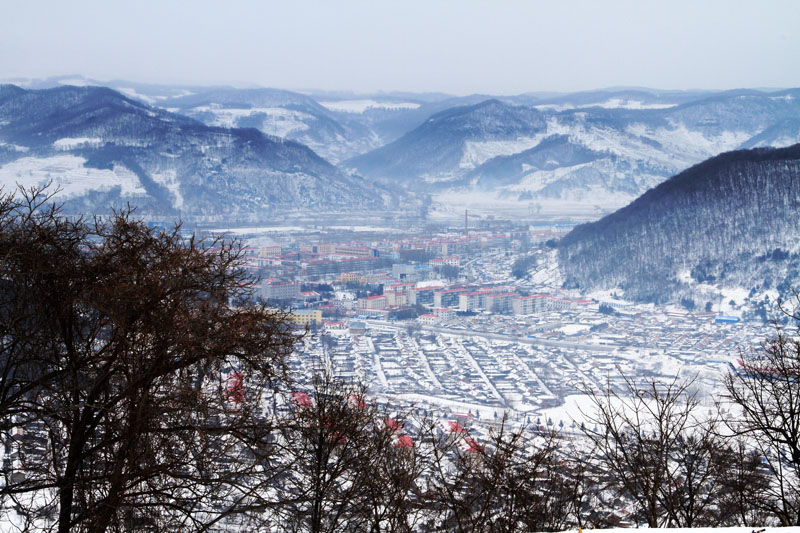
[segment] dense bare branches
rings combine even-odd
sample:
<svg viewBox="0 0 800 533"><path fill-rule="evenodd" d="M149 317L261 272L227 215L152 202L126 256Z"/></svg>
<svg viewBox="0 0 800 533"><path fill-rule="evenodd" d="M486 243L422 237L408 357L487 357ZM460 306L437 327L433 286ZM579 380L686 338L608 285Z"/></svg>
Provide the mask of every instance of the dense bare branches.
<svg viewBox="0 0 800 533"><path fill-rule="evenodd" d="M764 487L757 465L744 450L734 449L719 433L716 420L702 412L691 382L646 380L639 382L625 377L625 388L620 394L608 388L602 392L589 391L594 401L595 412L588 414L589 424L597 429L583 430L594 445L597 460L610 488L635 503L634 521L644 521L651 527L696 527L748 522L748 516L740 513L733 502L743 500L751 485Z"/></svg>
<svg viewBox="0 0 800 533"><path fill-rule="evenodd" d="M250 468L253 461L242 461L241 455L265 434L256 421L266 419L264 396L273 392L269 386L285 375L283 361L295 339L277 316L252 306L234 307L230 302L248 297L247 276L238 268L242 257L237 246L220 241L205 243L183 238L178 227L168 232L156 232L123 211L108 220L66 221L40 191L30 191L19 200L4 196L0 213L0 238L5 246L2 261L2 366L0 414L8 436L5 447L15 450L13 465L5 470L4 495L13 499L33 525L57 524L59 531L126 529L142 524L160 528L202 529L203 524L247 501L246 490L231 482L247 472L228 475L223 464ZM230 376L236 372L238 382L231 392ZM215 512L212 501L222 502Z"/></svg>
<svg viewBox="0 0 800 533"><path fill-rule="evenodd" d="M491 431L487 442L480 443L466 432L442 432L433 443L430 453L432 471L428 495L432 504L432 519L430 524L441 530L465 532L492 531L504 532L525 531L558 531L576 524L581 502L580 475L564 452L567 446L564 438L556 433L542 433L535 437L526 427L511 431L504 421Z"/></svg>
<svg viewBox="0 0 800 533"><path fill-rule="evenodd" d="M309 392L295 391L288 403L290 411L279 428L276 444L283 462L284 473L273 488L276 498L275 512L280 516L282 529L294 531L409 531L414 522L416 485L421 470L413 441L403 433L404 420L386 417L367 397L365 385L342 380L325 371L314 375Z"/></svg>
<svg viewBox="0 0 800 533"><path fill-rule="evenodd" d="M732 415L728 421L729 428L737 434L756 444L774 476L775 482L770 486L768 503L771 511L779 517L783 525L800 525L800 381L800 340L778 328L775 336L765 342L758 353L740 353L741 366L735 373L731 373L726 377L727 400L734 404ZM781 308L794 325L800 317L797 305L800 299L796 293L792 305Z"/></svg>

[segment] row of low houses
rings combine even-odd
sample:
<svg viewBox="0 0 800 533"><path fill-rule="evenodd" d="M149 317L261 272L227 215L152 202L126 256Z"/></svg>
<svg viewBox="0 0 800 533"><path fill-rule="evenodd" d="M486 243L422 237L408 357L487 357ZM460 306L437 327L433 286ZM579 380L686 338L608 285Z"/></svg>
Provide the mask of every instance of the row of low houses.
<svg viewBox="0 0 800 533"><path fill-rule="evenodd" d="M452 309L460 311L486 311L498 313L525 315L560 309L571 309L581 305L591 304L592 300L571 300L544 294L525 296L509 291L507 287L499 287L476 290L472 287L456 287L452 288L430 287L415 288L405 284L398 284L384 288L384 294L357 299L358 310L382 310L409 305L421 304L434 309Z"/></svg>
<svg viewBox="0 0 800 533"><path fill-rule="evenodd" d="M558 309L569 309L590 303L590 300L571 300L544 294L524 296L510 290L505 286L484 288L469 285L448 287L435 285L431 286L419 286L413 282L398 282L392 277L381 279L384 289L383 294L359 298L353 301L351 305L339 306L346 310L356 310L360 313L378 317L389 316L389 311L416 305L420 305L434 309L449 309L461 311L485 311L497 313L522 315L535 314ZM314 292L303 293L299 282L268 279L263 282L259 288L259 295L268 300L302 300L307 302L316 300L319 296Z"/></svg>

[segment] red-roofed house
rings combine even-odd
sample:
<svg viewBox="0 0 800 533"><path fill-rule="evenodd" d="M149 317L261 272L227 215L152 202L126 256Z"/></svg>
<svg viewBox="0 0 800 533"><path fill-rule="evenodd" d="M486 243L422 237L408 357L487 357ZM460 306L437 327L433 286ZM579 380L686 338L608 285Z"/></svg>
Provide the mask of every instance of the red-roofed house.
<svg viewBox="0 0 800 533"><path fill-rule="evenodd" d="M299 407L308 408L313 407L313 403L311 399L307 393L298 391L291 394L291 398L294 403Z"/></svg>
<svg viewBox="0 0 800 533"><path fill-rule="evenodd" d="M395 447L414 448L414 443L410 436L406 434L398 435L396 443L395 442Z"/></svg>
<svg viewBox="0 0 800 533"><path fill-rule="evenodd" d="M484 447L475 440L471 438L465 438L464 441L465 450L463 451L474 453L483 451Z"/></svg>
<svg viewBox="0 0 800 533"><path fill-rule="evenodd" d="M433 314L423 314L418 317L419 322L425 325L434 325L439 323L441 319L437 315Z"/></svg>
<svg viewBox="0 0 800 533"><path fill-rule="evenodd" d="M449 432L452 433L456 433L461 434L466 433L466 430L459 422L455 421L448 421L449 428Z"/></svg>
<svg viewBox="0 0 800 533"><path fill-rule="evenodd" d="M402 425L394 419L388 417L385 421L385 425L386 429L392 432L398 431L402 429Z"/></svg>
<svg viewBox="0 0 800 533"><path fill-rule="evenodd" d="M232 373L228 380L226 391L228 399L235 403L243 403L245 398L242 373L237 371Z"/></svg>

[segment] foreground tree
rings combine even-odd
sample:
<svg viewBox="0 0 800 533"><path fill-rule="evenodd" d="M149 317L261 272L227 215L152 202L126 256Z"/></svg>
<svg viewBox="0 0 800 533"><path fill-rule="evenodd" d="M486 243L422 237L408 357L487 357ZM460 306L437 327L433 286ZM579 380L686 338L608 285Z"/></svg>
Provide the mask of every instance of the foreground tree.
<svg viewBox="0 0 800 533"><path fill-rule="evenodd" d="M783 526L800 525L800 380L800 340L779 328L775 336L765 342L759 351L741 353L738 367L726 377L727 400L733 404L731 417L728 426L738 435L757 446L772 475L773 481L766 492L768 496L765 504ZM792 325L800 323L799 298L795 293L792 307L783 305L781 309Z"/></svg>
<svg viewBox="0 0 800 533"><path fill-rule="evenodd" d="M374 404L366 399L366 387L363 383L345 381L325 371L314 374L309 392L295 391L287 403L290 411L279 429L276 447L283 466L283 474L264 486L263 494L275 494L275 501L265 503L265 507L273 508L280 521L280 528L287 531L333 532L338 531L410 531L415 520L417 508L415 504L416 483L421 471L413 441L402 432L403 420L387 419Z"/></svg>
<svg viewBox="0 0 800 533"><path fill-rule="evenodd" d="M284 361L295 339L280 316L250 305L232 305L249 299L249 278L240 267L242 256L238 246L220 241L204 242L182 236L178 227L169 232L154 231L125 211L106 219L68 221L41 191L32 190L16 197L4 196L0 210L0 239L5 253L0 259L2 270L0 412L10 462L4 470L3 497L11 499L28 527L75 531L129 530L137 528L199 530L248 508L254 500L246 481L258 466L251 459L270 431L265 399L285 376Z"/></svg>
<svg viewBox="0 0 800 533"><path fill-rule="evenodd" d="M556 433L542 433L533 438L525 427L512 431L504 422L490 432L487 442L480 443L463 430L439 432L438 438L431 439L429 489L427 494L430 500L430 525L447 531L470 532L487 531L510 532L535 531L560 531L580 522L578 516L582 499L582 470L574 468L577 464L569 460L559 452L565 448L564 438Z"/></svg>
<svg viewBox="0 0 800 533"><path fill-rule="evenodd" d="M743 453L739 456L719 434L715 420L701 414L696 393L691 392L691 382L646 380L638 382L626 377L622 393L617 393L609 387L603 392L590 391L594 404L594 411L587 414L588 422L584 427L584 432L594 444L596 457L607 475L608 484L617 494L634 502L637 510L635 519L646 522L649 527L706 527L740 523L738 509L729 502L740 500L746 488L736 484L737 480L746 479L756 487L759 480L757 468Z"/></svg>

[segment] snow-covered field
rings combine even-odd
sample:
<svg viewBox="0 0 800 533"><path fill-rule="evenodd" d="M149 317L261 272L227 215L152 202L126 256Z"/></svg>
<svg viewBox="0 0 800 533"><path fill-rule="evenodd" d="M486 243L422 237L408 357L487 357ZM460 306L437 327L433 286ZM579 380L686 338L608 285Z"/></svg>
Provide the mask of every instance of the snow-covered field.
<svg viewBox="0 0 800 533"><path fill-rule="evenodd" d="M256 115L260 116L262 123L259 129L265 133L280 137L285 137L293 132L309 130L309 125L305 122L315 120L312 115L298 111L277 107L229 108L213 105L209 106L199 106L192 109L193 112L213 113L214 119L209 125L230 128L237 127L240 119Z"/></svg>
<svg viewBox="0 0 800 533"><path fill-rule="evenodd" d="M405 231L405 230L399 228L395 228L376 226L359 226L335 225L333 226L326 226L326 228L334 230L341 230L357 232L373 232L396 233L401 233Z"/></svg>
<svg viewBox="0 0 800 533"><path fill-rule="evenodd" d="M302 226L265 226L261 227L224 228L218 228L207 230L211 233L218 234L243 235L266 233L304 232L309 230Z"/></svg>
<svg viewBox="0 0 800 533"><path fill-rule="evenodd" d="M614 194L600 190L594 191L588 190L583 198L536 198L532 200L523 200L499 198L493 193L474 191L446 191L433 196L434 204L428 216L433 220L439 221L463 219L466 208L471 214L482 216L498 216L519 218L525 220L541 219L583 221L599 219L604 215L625 205L634 199L632 195Z"/></svg>
<svg viewBox="0 0 800 533"><path fill-rule="evenodd" d="M27 188L43 186L50 182L61 190L58 197L65 198L81 195L93 190L106 191L114 187L121 187L121 196L145 195L146 191L135 174L123 166L115 165L112 170L101 170L84 166L86 159L72 155L59 155L54 157L40 158L24 157L8 163L0 167L0 185L6 190L13 190L19 185Z"/></svg>

